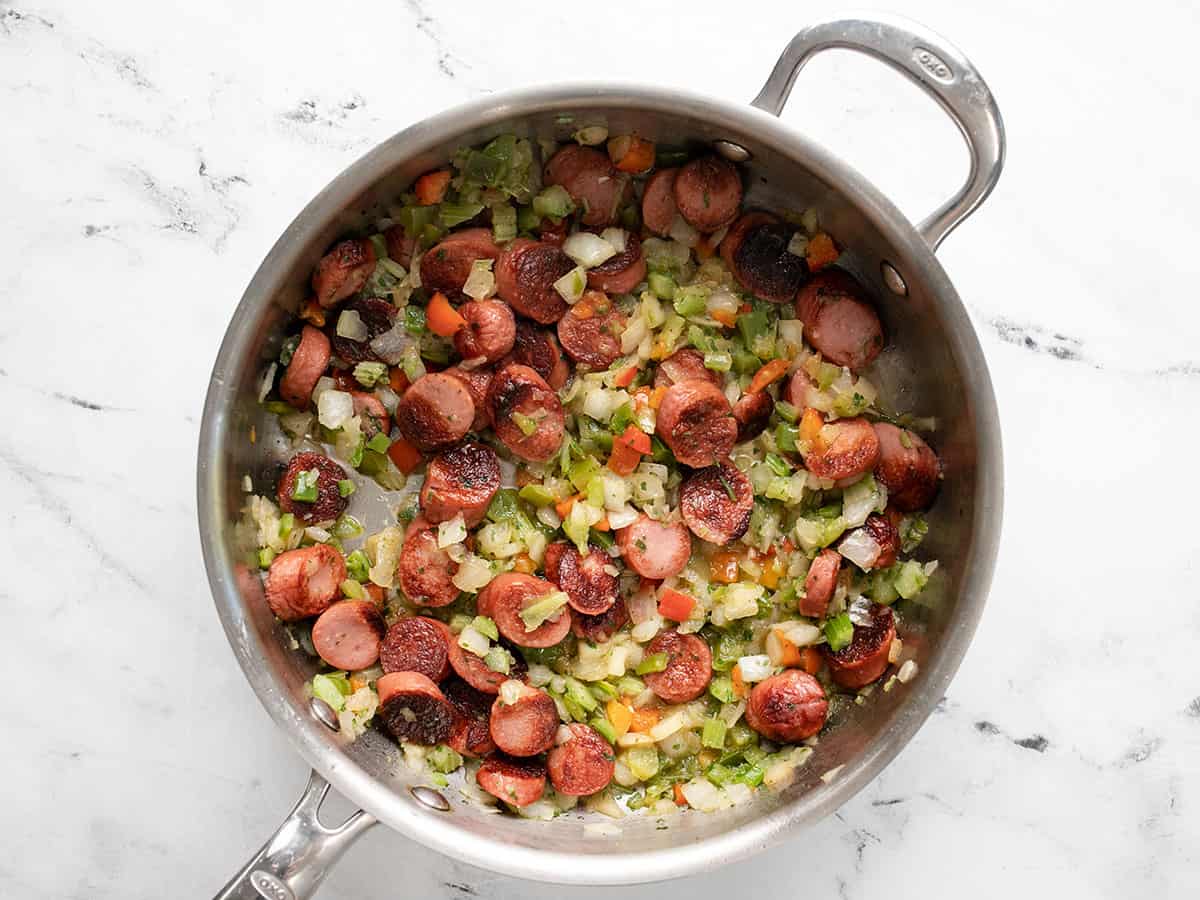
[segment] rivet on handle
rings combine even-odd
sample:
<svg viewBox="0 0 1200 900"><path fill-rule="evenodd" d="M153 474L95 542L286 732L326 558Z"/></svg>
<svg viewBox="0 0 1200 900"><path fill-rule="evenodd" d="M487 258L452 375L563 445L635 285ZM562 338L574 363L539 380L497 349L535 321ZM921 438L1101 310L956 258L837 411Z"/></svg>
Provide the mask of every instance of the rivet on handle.
<svg viewBox="0 0 1200 900"><path fill-rule="evenodd" d="M451 808L447 799L439 792L425 786L414 786L410 788L410 792L417 801L428 808L441 812L449 812Z"/></svg>
<svg viewBox="0 0 1200 900"><path fill-rule="evenodd" d="M340 731L340 722L335 711L327 702L317 696L310 699L310 710L317 719L329 729L336 732Z"/></svg>

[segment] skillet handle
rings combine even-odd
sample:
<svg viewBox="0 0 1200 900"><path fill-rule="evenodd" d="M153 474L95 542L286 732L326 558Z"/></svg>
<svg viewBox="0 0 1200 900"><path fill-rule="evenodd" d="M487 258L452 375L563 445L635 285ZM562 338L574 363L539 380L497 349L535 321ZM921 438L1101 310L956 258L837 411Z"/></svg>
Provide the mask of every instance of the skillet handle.
<svg viewBox="0 0 1200 900"><path fill-rule="evenodd" d="M313 770L303 794L289 815L263 847L215 896L214 900L306 900L311 897L330 869L354 841L378 821L373 816L362 810L357 811L338 827L328 829L318 818L319 809L330 787L325 779Z"/></svg>
<svg viewBox="0 0 1200 900"><path fill-rule="evenodd" d="M868 19L840 19L816 23L799 32L787 46L752 105L776 116L781 114L799 72L813 56L828 49L848 49L874 57L900 72L927 92L955 122L965 140L970 156L970 172L963 188L916 227L931 248L936 249L949 232L976 209L994 188L1004 164L1005 138L1002 118L990 90L969 60L953 45L925 27L898 17L881 15Z"/></svg>

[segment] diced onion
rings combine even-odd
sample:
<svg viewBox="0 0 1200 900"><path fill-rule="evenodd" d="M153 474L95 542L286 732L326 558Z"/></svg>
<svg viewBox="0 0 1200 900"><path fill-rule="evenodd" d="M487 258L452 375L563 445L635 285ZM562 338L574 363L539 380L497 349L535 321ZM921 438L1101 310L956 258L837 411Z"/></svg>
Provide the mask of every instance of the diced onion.
<svg viewBox="0 0 1200 900"><path fill-rule="evenodd" d="M648 734L655 742L660 741L674 734L688 724L689 719L686 710L680 710L662 719L649 730Z"/></svg>
<svg viewBox="0 0 1200 900"><path fill-rule="evenodd" d="M486 655L491 647L488 637L477 630L471 625L467 625L458 636L457 641L458 646L477 656L482 657Z"/></svg>
<svg viewBox="0 0 1200 900"><path fill-rule="evenodd" d="M415 343L413 338L405 328L403 322L398 322L393 327L372 339L368 345L374 354L381 360L390 365L398 365L404 357L406 350Z"/></svg>
<svg viewBox="0 0 1200 900"><path fill-rule="evenodd" d="M910 659L904 662L897 673L896 677L902 683L906 683L916 676L918 669L918 665L915 661Z"/></svg>
<svg viewBox="0 0 1200 900"><path fill-rule="evenodd" d="M636 642L643 643L650 641L657 635L663 624L663 620L659 616L655 615L654 617L635 626L632 630L631 635Z"/></svg>
<svg viewBox="0 0 1200 900"><path fill-rule="evenodd" d="M553 283L553 287L566 302L572 304L580 299L586 287L586 271L581 267L577 266Z"/></svg>
<svg viewBox="0 0 1200 900"><path fill-rule="evenodd" d="M339 316L336 327L337 336L357 342L363 342L367 340L369 332L367 327L356 310L344 309Z"/></svg>
<svg viewBox="0 0 1200 900"><path fill-rule="evenodd" d="M609 390L604 388L596 387L585 392L581 412L601 423L607 423L618 408L630 401L630 395L624 390Z"/></svg>
<svg viewBox="0 0 1200 900"><path fill-rule="evenodd" d="M786 320L780 320L778 324L778 334L781 339L797 348L801 347L803 336L803 322L798 319L790 319Z"/></svg>
<svg viewBox="0 0 1200 900"><path fill-rule="evenodd" d="M454 544L458 544L464 541L468 535L463 513L459 512L454 518L439 523L438 528L437 545L439 549L444 549Z"/></svg>
<svg viewBox="0 0 1200 900"><path fill-rule="evenodd" d="M612 246L617 253L621 253L626 249L627 243L628 232L623 229L614 227L609 227L602 231L600 237Z"/></svg>
<svg viewBox="0 0 1200 900"><path fill-rule="evenodd" d="M653 591L640 589L627 600L627 606L632 622L636 625L649 621L657 617L657 602Z"/></svg>
<svg viewBox="0 0 1200 900"><path fill-rule="evenodd" d="M354 415L353 398L348 392L329 390L321 394L318 400L318 419L320 424L330 429L338 429Z"/></svg>
<svg viewBox="0 0 1200 900"><path fill-rule="evenodd" d="M585 231L581 231L571 235L563 242L561 249L566 255L585 268L591 268L599 265L614 256L618 252L615 247L601 236Z"/></svg>
<svg viewBox="0 0 1200 900"><path fill-rule="evenodd" d="M753 616L758 613L758 601L765 591L760 585L740 582L728 587L723 601L721 605L726 619L731 620Z"/></svg>
<svg viewBox="0 0 1200 900"><path fill-rule="evenodd" d="M636 521L639 515L638 511L631 506L627 504L617 510L609 512L608 517L610 527L615 530L626 527Z"/></svg>
<svg viewBox="0 0 1200 900"><path fill-rule="evenodd" d="M809 646L817 643L821 639L822 635L821 629L811 623L800 621L792 621L777 624L773 630L778 631L784 638L797 647Z"/></svg>
<svg viewBox="0 0 1200 900"><path fill-rule="evenodd" d="M554 674L550 668L542 664L533 664L528 667L527 676L530 684L536 687L542 687L550 683Z"/></svg>
<svg viewBox="0 0 1200 900"><path fill-rule="evenodd" d="M374 547L375 564L369 569L369 577L371 582L381 587L388 588L392 586L404 538L404 531L396 526L389 526L375 535Z"/></svg>
<svg viewBox="0 0 1200 900"><path fill-rule="evenodd" d="M609 651L608 656L607 675L618 678L624 675L627 669L627 662L629 655L629 648L624 646L615 646Z"/></svg>
<svg viewBox="0 0 1200 900"><path fill-rule="evenodd" d="M880 545L867 529L859 528L846 535L838 545L838 551L844 558L848 559L864 571L875 567L882 549Z"/></svg>
<svg viewBox="0 0 1200 900"><path fill-rule="evenodd" d="M699 243L700 233L677 212L668 231L670 237L687 248L695 247Z"/></svg>
<svg viewBox="0 0 1200 900"><path fill-rule="evenodd" d="M304 536L309 539L317 543L325 543L329 541L332 535L329 531L323 528L315 526L309 526L304 529Z"/></svg>
<svg viewBox="0 0 1200 900"><path fill-rule="evenodd" d="M586 146L593 146L603 143L607 140L609 132L608 127L601 125L591 125L578 130L573 136L577 143Z"/></svg>
<svg viewBox="0 0 1200 900"><path fill-rule="evenodd" d="M706 812L717 811L722 805L722 795L720 789L703 777L699 776L681 785L681 791L685 799L692 808Z"/></svg>
<svg viewBox="0 0 1200 900"><path fill-rule="evenodd" d="M541 523L552 529L556 529L561 526L562 520L553 506L546 506L537 508L535 515ZM614 528L621 526L613 526Z"/></svg>
<svg viewBox="0 0 1200 900"><path fill-rule="evenodd" d="M496 282L492 269L493 261L489 259L479 259L472 262L470 272L462 288L464 294L477 300L485 299L495 293Z"/></svg>
<svg viewBox="0 0 1200 900"><path fill-rule="evenodd" d="M500 686L498 691L500 700L507 705L513 705L525 694L526 687L522 682L514 679L510 679L503 682Z"/></svg>
<svg viewBox="0 0 1200 900"><path fill-rule="evenodd" d="M721 312L736 314L740 306L740 300L727 288L722 287L713 291L709 296L706 303L706 308L710 315L714 313Z"/></svg>
<svg viewBox="0 0 1200 900"><path fill-rule="evenodd" d="M786 249L788 253L804 258L807 252L809 241L808 237L801 231L796 231L793 235Z"/></svg>
<svg viewBox="0 0 1200 900"><path fill-rule="evenodd" d="M649 334L647 323L643 317L637 316L628 323L621 337L621 353L627 355L633 353L642 341Z"/></svg>
<svg viewBox="0 0 1200 900"><path fill-rule="evenodd" d="M262 403L266 398L274 384L274 379L278 366L276 362L272 361L266 370L260 385L257 398L259 403Z"/></svg>
<svg viewBox="0 0 1200 900"><path fill-rule="evenodd" d="M774 674L774 667L766 654L742 656L738 661L738 665L743 681L748 682L757 682L762 681Z"/></svg>
<svg viewBox="0 0 1200 900"><path fill-rule="evenodd" d="M627 748L653 746L656 742L648 733L628 732L626 734L619 737L617 743L620 748Z"/></svg>

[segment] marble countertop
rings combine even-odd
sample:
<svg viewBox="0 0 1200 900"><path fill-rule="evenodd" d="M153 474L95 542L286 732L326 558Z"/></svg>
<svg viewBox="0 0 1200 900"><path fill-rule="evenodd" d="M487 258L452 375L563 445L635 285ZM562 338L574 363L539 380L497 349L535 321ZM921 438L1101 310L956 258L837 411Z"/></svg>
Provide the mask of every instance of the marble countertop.
<svg viewBox="0 0 1200 900"><path fill-rule="evenodd" d="M496 4L400 0L336 10L321 2L103 3L0 2L0 94L6 133L0 174L3 317L0 321L0 458L3 666L8 690L0 897L106 900L211 895L277 824L305 783L306 767L269 720L235 666L210 601L195 530L194 471L198 419L213 357L229 316L260 259L301 206L347 163L396 130L436 111L492 91L567 77L634 79L737 99L753 96L792 29L820 11L746 0L731 24L729 3L540 5L535 16ZM909 1L904 12L954 38L984 72L1007 118L1010 160L996 193L939 254L967 304L992 369L1003 423L1007 470L1006 525L991 600L977 637L940 710L873 785L799 841L671 888L709 899L736 894L748 880L759 898L822 897L1186 897L1200 892L1200 624L1196 457L1200 395L1197 127L1193 59L1200 19L1189 3L1147 0L1134 15L1079 15L1080 3ZM917 219L952 191L965 171L965 153L936 108L880 65L832 53L805 71L784 117L847 156ZM322 897L591 898L602 891L530 885L459 865L379 827L354 847L328 880ZM663 886L605 891L629 899L661 896Z"/></svg>

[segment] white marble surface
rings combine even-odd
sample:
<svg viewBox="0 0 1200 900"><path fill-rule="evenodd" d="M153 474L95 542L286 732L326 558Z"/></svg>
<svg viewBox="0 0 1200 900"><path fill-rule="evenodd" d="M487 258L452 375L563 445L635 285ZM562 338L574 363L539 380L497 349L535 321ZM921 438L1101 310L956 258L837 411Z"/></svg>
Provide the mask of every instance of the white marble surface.
<svg viewBox="0 0 1200 900"><path fill-rule="evenodd" d="M752 97L793 27L836 8L762 2L665 4L611 0L590 6L402 1L341 6L326 2L84 3L20 0L0 5L0 104L4 125L0 189L0 410L1 561L0 616L7 701L0 763L7 774L0 825L0 897L105 900L210 895L276 824L304 783L305 767L262 711L231 658L210 601L198 550L193 494L196 433L210 365L229 314L261 257L296 211L343 166L396 129L447 106L495 90L572 76L634 78L738 99ZM1200 561L1194 413L1200 401L1197 108L1194 62L1200 13L1186 0L1150 0L1110 15L1091 3L910 1L904 11L955 38L986 75L1008 119L1009 166L993 198L941 251L980 333L999 396L1007 460L1007 521L990 608L944 707L873 786L798 842L672 888L700 898L730 897L752 881L755 897L1194 897L1200 889ZM934 108L883 68L839 54L816 62L802 77L786 118L847 155L916 217L938 202L965 170L964 153ZM602 892L527 885L439 859L380 827L354 848L328 881L322 897L591 898ZM663 886L606 891L629 899L661 896Z"/></svg>

